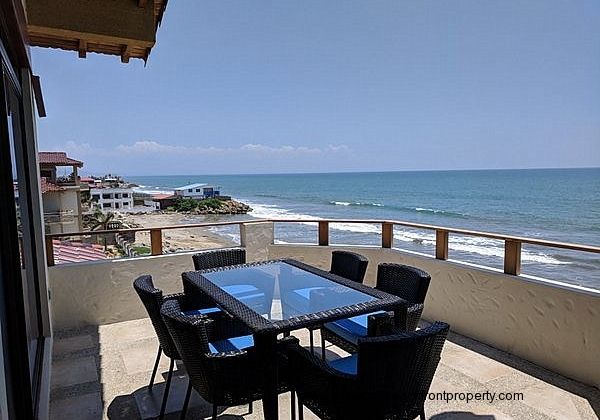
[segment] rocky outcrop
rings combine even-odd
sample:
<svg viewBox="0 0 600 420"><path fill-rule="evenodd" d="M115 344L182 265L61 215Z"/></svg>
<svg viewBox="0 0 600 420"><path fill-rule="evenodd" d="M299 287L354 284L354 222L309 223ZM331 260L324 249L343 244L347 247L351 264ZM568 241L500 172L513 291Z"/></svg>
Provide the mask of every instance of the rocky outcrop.
<svg viewBox="0 0 600 420"><path fill-rule="evenodd" d="M245 214L252 210L249 205L233 200L219 200L219 206L210 206L204 205L202 201L200 202L198 208L190 213L195 214Z"/></svg>

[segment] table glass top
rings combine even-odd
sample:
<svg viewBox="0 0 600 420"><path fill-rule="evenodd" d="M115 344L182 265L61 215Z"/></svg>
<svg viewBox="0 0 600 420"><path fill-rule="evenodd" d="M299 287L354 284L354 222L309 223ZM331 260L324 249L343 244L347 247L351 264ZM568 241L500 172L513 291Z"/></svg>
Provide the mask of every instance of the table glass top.
<svg viewBox="0 0 600 420"><path fill-rule="evenodd" d="M201 274L207 279L243 303L257 313L268 319L275 321L288 319L304 315L333 309L346 306L370 302L378 298L297 267L282 261L277 261L266 264L229 269Z"/></svg>

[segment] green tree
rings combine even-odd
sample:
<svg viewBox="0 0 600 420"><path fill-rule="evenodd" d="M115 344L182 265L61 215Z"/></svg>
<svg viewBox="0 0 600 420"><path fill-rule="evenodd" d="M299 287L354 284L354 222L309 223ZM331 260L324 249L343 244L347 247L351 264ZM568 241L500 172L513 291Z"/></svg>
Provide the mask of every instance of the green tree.
<svg viewBox="0 0 600 420"><path fill-rule="evenodd" d="M197 208L199 202L194 199L190 198L185 197L187 198L180 198L176 201L174 206L176 210L176 211L181 212L191 211Z"/></svg>
<svg viewBox="0 0 600 420"><path fill-rule="evenodd" d="M110 223L115 221L115 214L111 212L104 213L98 208L96 208L93 214L87 218L87 226L91 231L102 230L107 230ZM104 249L107 250L107 243L106 236L103 235Z"/></svg>

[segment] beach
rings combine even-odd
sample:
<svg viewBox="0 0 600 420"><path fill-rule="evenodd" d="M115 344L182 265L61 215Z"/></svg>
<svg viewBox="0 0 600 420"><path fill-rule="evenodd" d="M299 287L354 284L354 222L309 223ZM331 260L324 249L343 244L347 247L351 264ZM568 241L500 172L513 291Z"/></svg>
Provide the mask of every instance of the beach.
<svg viewBox="0 0 600 420"><path fill-rule="evenodd" d="M180 228L176 229L163 230L163 252L168 253L194 250L218 248L233 246L239 246L237 242L225 235L214 233L211 228ZM190 215L179 213L145 212L147 213L120 213L119 220L130 227L144 227L148 228L201 223L208 218L212 223L219 217L213 216ZM147 231L136 233L135 242L134 246L143 247L150 247L150 233Z"/></svg>

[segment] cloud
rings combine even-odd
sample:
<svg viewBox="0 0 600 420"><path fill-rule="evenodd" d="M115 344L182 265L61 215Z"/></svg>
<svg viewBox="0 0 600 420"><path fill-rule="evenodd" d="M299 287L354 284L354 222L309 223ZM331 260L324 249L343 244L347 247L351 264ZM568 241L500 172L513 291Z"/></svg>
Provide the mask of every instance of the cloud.
<svg viewBox="0 0 600 420"><path fill-rule="evenodd" d="M123 144L119 145L114 149L118 152L124 153L161 154L189 155L204 154L238 154L242 153L267 154L280 154L311 155L327 153L331 153L344 152L349 150L348 146L344 145L329 145L324 148L318 148L314 147L285 145L275 147L262 144L249 143L238 147L230 147L226 148L211 146L207 147L201 146L187 146L163 144L155 141L142 140L128 145Z"/></svg>

